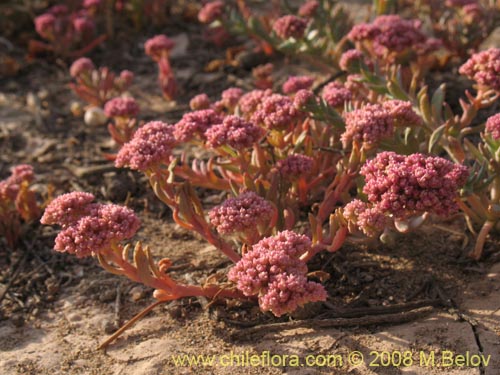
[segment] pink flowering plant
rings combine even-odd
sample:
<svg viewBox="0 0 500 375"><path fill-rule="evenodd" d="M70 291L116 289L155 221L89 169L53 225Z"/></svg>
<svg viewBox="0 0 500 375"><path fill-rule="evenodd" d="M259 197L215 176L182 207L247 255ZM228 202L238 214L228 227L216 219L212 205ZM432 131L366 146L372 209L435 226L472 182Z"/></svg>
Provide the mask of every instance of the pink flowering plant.
<svg viewBox="0 0 500 375"><path fill-rule="evenodd" d="M134 75L130 70L122 70L118 76L107 67L102 67L96 68L93 62L89 58L83 57L74 61L70 68L70 74L74 81L70 85L71 89L84 101L91 105L103 107L105 103L126 91L133 81Z"/></svg>
<svg viewBox="0 0 500 375"><path fill-rule="evenodd" d="M444 83L431 93L424 79L431 68L440 66L439 55L447 45L431 36L420 19L405 19L398 15L381 15L351 28L334 2L308 0L298 9L283 10L273 2L267 14L257 18L243 2L208 1L197 14L200 22L208 24L219 37L235 28L263 42L262 48L272 47L283 52L326 57L335 73L325 79L318 75L292 75L281 81L275 79L272 63L260 65L253 72L255 89L228 88L217 98L199 92L189 102L189 109L174 124L156 120L137 127L138 106L133 99L119 96L124 87L120 77L107 79L88 59L77 60L71 70L82 92L103 108L110 120L109 131L120 148L114 160L116 168L126 168L144 174L158 199L169 207L176 224L202 237L232 262L226 279L194 286L169 277L170 259L156 260L147 246L127 244L139 229L139 220L130 209L110 204L94 203L95 197L87 193L68 193L57 198L46 209L41 223L61 226L54 249L81 257L95 256L105 269L154 288L155 304L189 296L220 297L255 300L262 310L278 316L293 313L300 305L327 300L326 286L310 279L309 262L320 252L337 252L345 242L386 241L398 233L405 234L422 226L430 219L463 218L476 241L470 256L480 259L488 234L500 229L500 114L492 114L484 124L479 120L482 111L497 104L500 93L500 49L493 48L474 54L457 68L459 73L471 81L472 89L465 90L455 107L448 103ZM177 86L169 61L174 42L162 34L146 41L145 51L158 65L160 86L167 101L175 98ZM200 198L206 191L224 197L224 201L214 207ZM331 18L339 17L339 25L329 25ZM120 330L104 346L124 331Z"/></svg>
<svg viewBox="0 0 500 375"><path fill-rule="evenodd" d="M398 15L384 15L376 17L371 23L362 23L354 26L347 35L348 40L354 44L356 49L366 55L368 61L376 62L378 70L383 73L389 72L394 66L399 65L404 67L403 72L410 77L403 77L403 80L410 80L413 74L418 78L422 77L435 63L435 52L441 48L442 43L439 39L429 36L423 31L422 22L418 19L404 19Z"/></svg>
<svg viewBox="0 0 500 375"><path fill-rule="evenodd" d="M4 237L9 247L14 248L19 238L25 227L25 224L29 224L39 217L42 209L41 205L37 200L36 192L30 187L35 177L32 166L23 164L11 168L11 175L0 182L0 236Z"/></svg>
<svg viewBox="0 0 500 375"><path fill-rule="evenodd" d="M41 53L51 53L55 55L70 58L80 57L92 50L106 39L105 35L96 36L96 29L95 14L92 10L91 6L75 10L71 10L67 5L60 4L52 7L46 12L38 16L34 19L35 27L37 33L44 41L31 40L29 47L30 54L35 56Z"/></svg>
<svg viewBox="0 0 500 375"><path fill-rule="evenodd" d="M137 116L140 110L139 106L133 97L118 97L110 100L104 105L104 112L107 117L113 120L108 123L108 130L112 138L117 145L122 145L130 140L137 127Z"/></svg>
<svg viewBox="0 0 500 375"><path fill-rule="evenodd" d="M168 101L174 100L177 90L177 85L173 71L171 67L169 56L169 52L175 45L174 41L164 35L158 35L147 40L144 46L145 53L153 59L158 65L158 81L164 97Z"/></svg>
<svg viewBox="0 0 500 375"><path fill-rule="evenodd" d="M208 25L207 33L209 37L219 45L231 35L245 35L251 38L261 50L268 54L277 51L287 54L302 57L329 69L328 64L335 61L344 43L344 38L352 24L349 16L336 1L324 1L308 0L296 9L291 9L289 4L283 5L279 2L273 2L268 8L266 12L255 12L242 1L226 2L216 0L208 2L199 12L198 17L200 22Z"/></svg>
<svg viewBox="0 0 500 375"><path fill-rule="evenodd" d="M434 33L442 42L451 55L450 57L457 56L461 58L467 58L470 53L476 52L481 43L490 35L494 28L499 15L498 10L493 3L484 2L477 0L457 0L437 1L427 0L418 3L412 2L406 2L405 6L418 14L419 18L425 20L432 28Z"/></svg>

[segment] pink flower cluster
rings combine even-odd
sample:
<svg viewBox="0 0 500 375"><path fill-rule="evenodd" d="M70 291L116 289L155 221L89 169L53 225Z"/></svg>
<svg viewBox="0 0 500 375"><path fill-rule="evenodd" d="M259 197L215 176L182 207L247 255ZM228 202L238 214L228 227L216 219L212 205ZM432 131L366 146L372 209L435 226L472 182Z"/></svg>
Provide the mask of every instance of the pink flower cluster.
<svg viewBox="0 0 500 375"><path fill-rule="evenodd" d="M237 150L239 150L250 147L257 142L258 142L263 135L264 130L250 122L247 121L240 117L233 115L229 115L224 118L221 124L214 125L207 130L204 135L206 136L208 146L214 148L224 145L228 145Z"/></svg>
<svg viewBox="0 0 500 375"><path fill-rule="evenodd" d="M176 143L174 136L174 127L168 124L158 121L153 121L145 124L137 130L130 141L124 144L117 155L115 162L115 167L122 167L127 166L132 169L141 171L145 171L152 168L156 165L162 162L167 161L171 154L172 150Z"/></svg>
<svg viewBox="0 0 500 375"><path fill-rule="evenodd" d="M303 89L310 89L314 82L314 78L309 76L290 76L287 80L282 86L283 93L288 94L292 94L297 92Z"/></svg>
<svg viewBox="0 0 500 375"><path fill-rule="evenodd" d="M221 96L221 100L216 103L216 107L222 107L227 109L231 111L235 108L238 103L238 102L243 95L244 93L242 89L236 87L232 87L227 89L222 92Z"/></svg>
<svg viewBox="0 0 500 375"><path fill-rule="evenodd" d="M180 121L175 124L174 129L174 135L177 140L181 142L186 142L191 140L196 136L205 137L204 133L211 127L218 124L221 124L223 120L223 116L211 109L206 109L202 110L199 110L184 114Z"/></svg>
<svg viewBox="0 0 500 375"><path fill-rule="evenodd" d="M219 18L223 15L224 11L224 2L219 0L209 2L203 6L200 10L198 14L198 20L202 23L206 24L211 23Z"/></svg>
<svg viewBox="0 0 500 375"><path fill-rule="evenodd" d="M168 54L169 51L175 46L175 42L171 39L164 35L158 35L151 38L146 41L144 46L145 50L145 53L156 61L159 61L163 55Z"/></svg>
<svg viewBox="0 0 500 375"><path fill-rule="evenodd" d="M70 68L70 76L76 78L83 74L88 74L95 69L95 67L92 61L88 58L83 57L78 59L73 62Z"/></svg>
<svg viewBox="0 0 500 375"><path fill-rule="evenodd" d="M97 70L91 60L87 58L79 58L73 62L70 68L70 74L74 79L75 83L70 83L70 86L79 97L90 104L101 107L109 100L114 97L118 96L128 88L132 82L134 75L131 71L127 70L121 71L119 77L107 67L101 67Z"/></svg>
<svg viewBox="0 0 500 375"><path fill-rule="evenodd" d="M394 120L389 111L379 104L369 104L362 108L344 113L344 118L346 125L346 130L341 136L341 140L345 148L350 143L354 141L363 143L368 146L372 146L376 144L384 138L388 138L393 135L394 125Z"/></svg>
<svg viewBox="0 0 500 375"><path fill-rule="evenodd" d="M339 61L339 66L342 70L352 72L350 71L358 72L364 62L366 65L364 54L360 51L356 49L350 49L342 54Z"/></svg>
<svg viewBox="0 0 500 375"><path fill-rule="evenodd" d="M443 158L427 156L418 153L406 156L397 154L393 152L382 152L363 166L360 173L365 176L366 184L362 192L368 195L368 200L373 203L378 210L392 215L397 218L403 218L416 213L430 212L442 216L450 215L458 209L456 201L457 190L465 184L469 174L468 169L462 165L455 164Z"/></svg>
<svg viewBox="0 0 500 375"><path fill-rule="evenodd" d="M373 42L373 49L376 55L380 57L385 56L387 51L399 53L408 49L425 50L430 53L428 45L425 49L419 48L427 42L427 37L420 31L422 24L420 20L407 20L403 19L398 15L383 15L378 17L370 24L363 24L355 25L349 33L348 38L353 41L369 41Z"/></svg>
<svg viewBox="0 0 500 375"><path fill-rule="evenodd" d="M54 27L56 22L56 18L53 14L49 13L45 13L35 18L34 22L35 24L35 29L39 35L46 39L51 38L54 32Z"/></svg>
<svg viewBox="0 0 500 375"><path fill-rule="evenodd" d="M48 206L41 220L41 224L52 225L59 225L63 228L56 238L54 250L73 254L80 258L104 251L124 240L134 236L141 223L132 210L125 207L111 204L101 204L91 203L94 199L93 194L75 192L62 195L52 201Z"/></svg>
<svg viewBox="0 0 500 375"><path fill-rule="evenodd" d="M59 5L51 8L45 13L39 16L34 19L35 29L40 36L53 44L53 49L65 49L74 47L81 42L85 43L89 42L95 33L96 28L92 13L85 8L76 10L72 12L64 5Z"/></svg>
<svg viewBox="0 0 500 375"><path fill-rule="evenodd" d="M257 124L261 124L268 129L278 129L278 130L286 128L295 122L299 115L299 113L293 104L293 102L289 97L278 94L273 94L269 96L265 96L257 107L257 109L252 115L251 120Z"/></svg>
<svg viewBox="0 0 500 375"><path fill-rule="evenodd" d="M0 201L8 200L15 201L21 187L20 185L24 182L29 182L33 181L34 177L33 166L25 164L21 164L11 168L11 175L7 179L0 181Z"/></svg>
<svg viewBox="0 0 500 375"><path fill-rule="evenodd" d="M123 87L125 88L129 87L132 82L134 78L134 73L128 70L124 70L120 72L119 79L121 82Z"/></svg>
<svg viewBox="0 0 500 375"><path fill-rule="evenodd" d="M490 134L493 139L495 140L499 140L500 138L500 113L497 114L492 116L491 116L487 119L485 128L486 132L486 133Z"/></svg>
<svg viewBox="0 0 500 375"><path fill-rule="evenodd" d="M210 100L207 94L203 93L195 96L191 99L189 103L190 109L194 111L197 110L208 109L210 106Z"/></svg>
<svg viewBox="0 0 500 375"><path fill-rule="evenodd" d="M476 81L480 86L484 86L495 90L500 91L500 48L491 48L489 49L475 54L459 68L459 73L465 75L470 79Z"/></svg>
<svg viewBox="0 0 500 375"><path fill-rule="evenodd" d="M294 154L290 155L284 159L280 160L276 163L276 169L285 179L294 180L302 176L308 175L312 172L314 165L314 160L312 157L300 154Z"/></svg>
<svg viewBox="0 0 500 375"><path fill-rule="evenodd" d="M257 108L263 99L272 95L272 90L269 89L265 90L253 90L241 96L238 102L238 105L241 112L247 116L250 116Z"/></svg>
<svg viewBox="0 0 500 375"><path fill-rule="evenodd" d="M349 223L355 226L359 230L369 237L374 237L382 232L388 223L388 219L383 212L376 207L372 207L369 204L358 199L355 199L347 204L343 209L343 215Z"/></svg>
<svg viewBox="0 0 500 375"><path fill-rule="evenodd" d="M396 100L390 100L383 102L382 107L388 111L393 119L395 126L403 126L422 125L422 119L413 109L412 103L408 101Z"/></svg>
<svg viewBox="0 0 500 375"><path fill-rule="evenodd" d="M316 96L313 91L302 89L304 90L300 90L294 95L293 102L294 107L298 110L302 110L305 107L310 103L312 103L316 101Z"/></svg>
<svg viewBox="0 0 500 375"><path fill-rule="evenodd" d="M104 107L104 111L107 117L134 117L138 114L140 109L135 99L128 97L120 97L109 100Z"/></svg>
<svg viewBox="0 0 500 375"><path fill-rule="evenodd" d="M305 30L307 27L308 22L303 19L293 15L286 15L276 20L273 25L273 30L279 38L283 39L287 39L292 37L296 39L301 39L304 35Z"/></svg>
<svg viewBox="0 0 500 375"><path fill-rule="evenodd" d="M309 238L303 235L299 235L291 231L283 231L272 237L266 237L253 246L251 251L247 252L243 257L228 273L228 279L236 283L238 288L247 296L258 296L259 304L263 311L270 311L277 316L292 312L297 308L309 302L325 301L327 296L325 289L321 284L307 280L307 265L298 258L311 248L311 242Z"/></svg>
<svg viewBox="0 0 500 375"><path fill-rule="evenodd" d="M352 93L342 84L338 82L330 82L323 88L321 96L326 102L329 106L336 107L340 107L344 105L344 104L352 99Z"/></svg>
<svg viewBox="0 0 500 375"><path fill-rule="evenodd" d="M236 233L243 233L249 230L254 230L259 225L264 225L268 224L274 214L275 209L271 203L250 190L242 193L237 197L227 199L223 204L215 207L209 212L210 223L215 227L219 233L227 234Z"/></svg>

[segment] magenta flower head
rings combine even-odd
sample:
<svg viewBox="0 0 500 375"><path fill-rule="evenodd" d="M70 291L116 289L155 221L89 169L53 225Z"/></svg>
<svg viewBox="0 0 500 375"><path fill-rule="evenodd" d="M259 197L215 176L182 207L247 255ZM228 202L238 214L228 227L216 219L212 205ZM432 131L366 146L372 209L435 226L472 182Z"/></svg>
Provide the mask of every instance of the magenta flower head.
<svg viewBox="0 0 500 375"><path fill-rule="evenodd" d="M264 98L272 95L272 90L268 89L269 90L253 90L241 96L238 102L239 110L244 114L248 116L252 114L256 110L258 106Z"/></svg>
<svg viewBox="0 0 500 375"><path fill-rule="evenodd" d="M191 99L189 105L191 110L195 111L196 110L208 109L210 106L210 100L207 94L203 93L195 96Z"/></svg>
<svg viewBox="0 0 500 375"><path fill-rule="evenodd" d="M293 15L286 15L276 20L273 25L273 30L279 38L284 39L293 38L297 39L301 39L304 35L304 33L308 23L306 20Z"/></svg>
<svg viewBox="0 0 500 375"><path fill-rule="evenodd" d="M262 128L235 115L227 115L221 124L214 125L207 130L204 135L207 140L207 145L212 148L220 147L226 144L237 150L240 150L251 147L261 139L264 134L264 130Z"/></svg>
<svg viewBox="0 0 500 375"><path fill-rule="evenodd" d="M474 3L464 6L462 9L464 16L464 22L467 24L471 24L475 22L480 22L484 19L485 15L485 9L478 3Z"/></svg>
<svg viewBox="0 0 500 375"><path fill-rule="evenodd" d="M104 110L107 117L134 117L138 114L140 109L135 99L128 97L129 98L121 97L117 97L119 98L114 98L105 103Z"/></svg>
<svg viewBox="0 0 500 375"><path fill-rule="evenodd" d="M294 107L298 110L302 110L309 105L316 102L316 96L313 91L302 89L304 90L300 90L294 95L293 102Z"/></svg>
<svg viewBox="0 0 500 375"><path fill-rule="evenodd" d="M385 109L382 105L376 104L369 104L362 108L344 113L344 118L346 125L346 130L341 136L341 140L345 148L354 141L362 143L369 147L376 145L381 139L392 137L394 128L394 120L389 111Z"/></svg>
<svg viewBox="0 0 500 375"><path fill-rule="evenodd" d="M376 27L371 24L362 23L360 24L354 25L350 32L349 32L347 36L351 41L356 42L367 40L371 40L379 34L380 30Z"/></svg>
<svg viewBox="0 0 500 375"><path fill-rule="evenodd" d="M289 231L283 231L274 236L262 239L257 244L253 245L252 250L246 253L243 257L228 273L228 279L236 283L237 287L245 296L258 296L260 308L264 311L270 311L277 316L292 312L298 307L310 302L324 301L327 295L322 285L307 280L307 265L298 258L311 249L311 242L308 237Z"/></svg>
<svg viewBox="0 0 500 375"><path fill-rule="evenodd" d="M164 35L158 35L151 38L146 41L144 46L146 54L151 57L156 61L160 60L163 55L168 55L168 52L175 46L175 42L171 39Z"/></svg>
<svg viewBox="0 0 500 375"><path fill-rule="evenodd" d="M389 112L393 119L395 126L407 126L422 125L423 122L421 117L413 110L412 103L408 101L396 100L390 100L383 102L382 106Z"/></svg>
<svg viewBox="0 0 500 375"><path fill-rule="evenodd" d="M356 49L350 49L342 54L339 61L339 65L342 70L350 72L359 72L363 64L367 65L366 64L364 54L360 51Z"/></svg>
<svg viewBox="0 0 500 375"><path fill-rule="evenodd" d="M236 87L232 87L227 89L222 92L221 97L219 104L230 110L233 110L236 106L243 95L244 93L242 89Z"/></svg>
<svg viewBox="0 0 500 375"><path fill-rule="evenodd" d="M11 168L11 176L9 179L16 183L20 184L21 183L26 181L29 182L33 181L34 177L34 173L33 168L31 165L25 164L20 164Z"/></svg>
<svg viewBox="0 0 500 375"><path fill-rule="evenodd" d="M203 110L199 110L184 114L180 121L175 124L174 131L174 135L177 140L181 142L186 142L191 140L196 136L203 138L205 137L204 133L212 126L222 123L224 117L212 109L205 109Z"/></svg>
<svg viewBox="0 0 500 375"><path fill-rule="evenodd" d="M120 72L120 73L119 79L121 80L123 88L126 88L130 86L134 78L134 73L129 70L124 70Z"/></svg>
<svg viewBox="0 0 500 375"><path fill-rule="evenodd" d="M92 61L88 58L82 57L73 62L70 68L70 73L71 77L76 78L83 74L89 74L93 69L94 71L95 67Z"/></svg>
<svg viewBox="0 0 500 375"><path fill-rule="evenodd" d="M83 37L87 37L91 35L95 32L95 24L93 20L87 17L78 17L73 20L73 26L77 33L83 36Z"/></svg>
<svg viewBox="0 0 500 375"><path fill-rule="evenodd" d="M485 131L488 134L496 141L500 139L500 113L497 114L489 117L486 122Z"/></svg>
<svg viewBox="0 0 500 375"><path fill-rule="evenodd" d="M36 30L39 35L46 39L50 39L52 36L54 31L54 27L56 20L55 16L50 13L45 13L37 17L36 17L34 21Z"/></svg>
<svg viewBox="0 0 500 375"><path fill-rule="evenodd" d="M343 215L348 222L349 228L351 232L354 230L361 230L367 237L374 237L380 234L385 228L388 223L388 219L385 214L376 207L372 207L369 204L358 199L355 199L347 204L343 209Z"/></svg>
<svg viewBox="0 0 500 375"><path fill-rule="evenodd" d="M110 204L108 205L96 204L93 211L87 216L84 216L77 221L63 228L56 238L54 249L60 252L66 252L75 255L80 258L89 256L109 249L126 239L133 237L140 226L140 222L132 210L125 207Z"/></svg>
<svg viewBox="0 0 500 375"><path fill-rule="evenodd" d="M279 130L284 129L294 123L299 116L299 112L295 107L292 100L288 96L284 96L279 94L273 94L263 98L262 102L258 105L256 110L251 117L251 120L257 124L261 124L268 129L277 129Z"/></svg>
<svg viewBox="0 0 500 375"><path fill-rule="evenodd" d="M73 192L71 193L63 194L52 200L45 210L40 222L45 225L59 225L65 227L70 225L76 222L83 217L91 214L95 207L92 203L95 198L91 193L81 192Z"/></svg>
<svg viewBox="0 0 500 375"><path fill-rule="evenodd" d="M268 201L251 191L247 191L234 198L229 198L221 205L214 207L209 213L210 222L216 228L218 232L223 234L242 233L255 230L259 226L268 225L275 213L275 207Z"/></svg>
<svg viewBox="0 0 500 375"><path fill-rule="evenodd" d="M342 84L338 82L331 82L324 87L321 95L328 105L332 107L343 107L345 103L352 99L352 94L349 89L348 89Z"/></svg>
<svg viewBox="0 0 500 375"><path fill-rule="evenodd" d="M478 85L493 89L500 92L500 48L491 48L489 49L475 54L459 68L459 73L464 75L478 84Z"/></svg>
<svg viewBox="0 0 500 375"><path fill-rule="evenodd" d="M314 82L314 78L309 76L290 76L287 80L282 86L283 93L288 94L292 94L297 92L303 89L310 89Z"/></svg>
<svg viewBox="0 0 500 375"><path fill-rule="evenodd" d="M379 28L380 32L375 39L375 44L386 48L390 51L400 52L419 44L424 43L427 38L420 30L421 26L421 20L407 20L403 19L398 15L383 15L376 18L373 23L375 27Z"/></svg>
<svg viewBox="0 0 500 375"><path fill-rule="evenodd" d="M209 2L203 6L200 10L198 14L198 19L201 23L208 24L222 17L224 13L224 2L219 0Z"/></svg>
<svg viewBox="0 0 500 375"><path fill-rule="evenodd" d="M381 152L373 159L365 163L360 172L365 178L366 183L363 192L368 195L368 200L374 204L380 211L392 215L396 218L404 218L411 215L427 212L436 214L440 216L447 216L457 211L458 207L456 202L457 190L465 184L469 174L468 169L462 165L455 164L443 158L427 156L418 153L407 156L397 154L393 152Z"/></svg>
<svg viewBox="0 0 500 375"><path fill-rule="evenodd" d="M349 39L356 42L368 41L373 43L373 52L380 57L385 57L388 51L398 53L408 50L415 50L417 53L428 52L429 48L421 47L426 43L427 38L421 31L421 21L417 20L407 20L403 19L398 15L383 15L376 18L372 24L361 24L354 26L348 35Z"/></svg>
<svg viewBox="0 0 500 375"><path fill-rule="evenodd" d="M280 175L284 178L288 180L295 180L302 176L306 176L312 173L314 165L314 159L308 156L300 154L294 154L290 155L284 159L280 160L276 163L276 169Z"/></svg>
<svg viewBox="0 0 500 375"><path fill-rule="evenodd" d="M33 181L34 177L33 166L25 164L21 164L11 168L11 175L7 179L0 181L0 200L5 199L15 201L18 194L21 188L21 184L25 182L29 182Z"/></svg>
<svg viewBox="0 0 500 375"><path fill-rule="evenodd" d="M172 148L177 144L173 134L173 126L159 121L154 121L145 124L136 131L130 141L123 145L117 155L115 162L115 167L122 167L126 166L133 170L145 171L153 168L159 164L167 161L171 155Z"/></svg>
<svg viewBox="0 0 500 375"><path fill-rule="evenodd" d="M317 0L307 0L299 9L298 14L300 17L309 18L313 17L316 14L320 4Z"/></svg>
<svg viewBox="0 0 500 375"><path fill-rule="evenodd" d="M301 274L294 274L282 273L270 278L272 281L268 284L266 291L263 295L259 296L259 302L260 308L264 311L270 311L277 317L290 313L301 307L307 303L325 301L327 297L327 293L322 285L316 282L308 281L306 276Z"/></svg>

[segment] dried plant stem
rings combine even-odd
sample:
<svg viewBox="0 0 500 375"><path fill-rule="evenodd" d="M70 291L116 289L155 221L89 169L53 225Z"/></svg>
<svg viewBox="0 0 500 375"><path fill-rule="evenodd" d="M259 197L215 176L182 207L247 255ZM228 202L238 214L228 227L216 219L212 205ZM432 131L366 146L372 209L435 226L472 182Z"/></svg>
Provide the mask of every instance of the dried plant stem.
<svg viewBox="0 0 500 375"><path fill-rule="evenodd" d="M97 348L100 349L104 349L115 340L124 332L128 329L132 327L135 323L147 314L157 306L168 301L157 301L147 307L132 318L121 327L112 335Z"/></svg>
<svg viewBox="0 0 500 375"><path fill-rule="evenodd" d="M274 331L299 327L320 328L353 327L351 326L364 326L386 324L395 324L406 323L419 318L433 311L433 306L427 306L416 309L395 314L371 315L362 317L350 318L317 319L313 320L298 320L289 322L266 324L238 331L237 336L239 338L244 337L251 338L253 334L257 334L263 332L268 333Z"/></svg>
<svg viewBox="0 0 500 375"><path fill-rule="evenodd" d="M479 260L482 254L487 235L491 230L495 224L495 222L489 220L485 222L480 231L474 248L472 252L468 255L472 258L476 260Z"/></svg>

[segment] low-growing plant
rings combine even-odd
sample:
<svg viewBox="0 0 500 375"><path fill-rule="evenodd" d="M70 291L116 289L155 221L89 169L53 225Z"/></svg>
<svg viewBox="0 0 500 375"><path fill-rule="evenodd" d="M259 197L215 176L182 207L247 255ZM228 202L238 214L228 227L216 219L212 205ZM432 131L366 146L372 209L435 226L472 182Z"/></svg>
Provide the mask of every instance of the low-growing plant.
<svg viewBox="0 0 500 375"><path fill-rule="evenodd" d="M400 128L421 127L421 120L408 101L387 101L381 104L366 104L355 110L338 112L326 103L332 88L327 89L323 99L305 88L312 83L310 79L291 78L284 86L290 97L269 90L255 90L247 93L235 88L224 91L220 100L212 104L204 94L192 99L192 106L200 109L187 113L174 126L155 120L140 127L118 153L114 165L144 172L157 197L171 208L175 222L184 228L196 232L236 264L228 273L229 284L189 286L173 281L166 274L171 261L164 259L155 264L148 249L139 244L135 246L133 261L128 257L128 247L117 244L131 237L138 227L138 221L128 209L91 203L93 196L83 193L71 193L55 200L47 209L42 222L46 224L60 224L63 228L56 241L56 249L82 256L95 255L106 269L153 287L158 301L166 301L187 296L200 295L211 297L256 298L263 311L270 311L278 316L291 312L306 303L326 300L324 285L308 279L307 262L321 251L338 251L350 234L358 241L363 232L367 239L376 238L391 228L404 232L416 227L429 214L445 215L458 209L455 200L458 189L466 182L467 169L444 159L416 154L409 156L385 153L366 163L367 157L374 156L384 140L393 138ZM229 197L224 203L206 211L197 193L200 188L225 192ZM360 173L366 176L367 202L354 201L350 191L360 184ZM189 154L188 144L204 149L208 156L203 161ZM393 186L409 190L404 197L389 189ZM123 213L111 220L107 212L113 209ZM327 121L319 119L324 112L332 114ZM109 228L121 228L116 235ZM422 181L413 182L417 175Z"/></svg>
<svg viewBox="0 0 500 375"><path fill-rule="evenodd" d="M64 4L55 5L46 12L35 18L34 22L36 31L44 41L31 40L29 46L29 51L32 56L36 56L42 53L48 53L67 58L73 58L83 56L101 43L106 39L105 35L96 36L95 14L92 10L95 5L90 4L91 2L86 1L87 5L80 9L74 10Z"/></svg>
<svg viewBox="0 0 500 375"><path fill-rule="evenodd" d="M462 59L477 51L482 42L491 34L498 22L500 15L499 9L493 2L474 0L457 0L437 1L428 0L416 2L402 2L403 8L409 8L412 12L416 12L419 18L426 21L431 26L436 37L443 41L444 45L451 54Z"/></svg>
<svg viewBox="0 0 500 375"><path fill-rule="evenodd" d="M309 0L297 9L292 9L286 1L284 6L279 2L272 2L266 11L254 11L242 1L229 2L217 1L208 2L200 11L198 17L201 23L207 24L207 37L220 46L230 35L244 35L250 37L262 51L268 54L277 51L293 56L298 56L329 70L335 69L339 53L345 43L345 36L353 24L350 18L337 1Z"/></svg>
<svg viewBox="0 0 500 375"><path fill-rule="evenodd" d="M499 162L500 126L498 115L490 116L485 126L478 124L477 113L497 102L500 92L500 50L492 49L473 55L458 71L475 82L475 96L466 91L457 114L445 100L445 87L441 86L431 95L422 80L434 63L434 51L440 44L425 34L419 20L407 20L395 15L385 15L354 27L337 41L338 65L345 73L319 85L312 76L291 76L283 84L281 93L273 91L265 79L270 67L264 67L254 75L261 88L247 92L235 87L223 91L220 98L214 101L202 92L190 101L190 110L175 125L157 121L148 122L134 132L128 131L131 117L113 125L114 137L122 146L115 159L115 166L143 172L158 199L170 207L174 221L183 228L196 233L217 249L233 263L225 279L208 277L204 285L192 285L173 280L168 274L171 259L155 260L147 247L139 243L129 255L132 245L123 245L138 231L139 221L130 209L118 206L93 203L94 197L87 193L71 193L57 198L45 211L41 222L63 226L56 240L56 250L82 256L95 256L106 270L145 284L155 289L154 296L158 301L128 323L132 323L159 303L189 296L221 297L256 300L262 311L269 311L278 316L290 313L306 303L324 301L327 297L325 286L311 279L307 263L321 251L336 252L347 242L389 241L396 234L415 230L433 216L438 220L462 213L477 241L470 256L479 259L488 233L500 226ZM145 44L146 51L159 65L159 78L165 98L171 100L176 89L169 62L170 40L161 34ZM300 44L311 24L294 15L275 18L272 36ZM204 7L198 17L210 23L226 17L223 4L213 1ZM210 208L200 197L200 192L206 190L224 195L227 199L221 204ZM308 1L298 13L315 14L326 2ZM481 141L475 145L469 135L481 133ZM349 39L356 48L342 52ZM106 341L105 346L123 331L126 326ZM242 1L240 12L247 12ZM248 23L252 16L244 14Z"/></svg>
<svg viewBox="0 0 500 375"><path fill-rule="evenodd" d="M84 101L91 105L103 108L105 103L125 92L132 82L135 74L128 70L122 70L118 76L107 67L100 67L97 69L92 61L88 58L82 57L73 62L70 68L70 74L74 81L70 85L71 89Z"/></svg>
<svg viewBox="0 0 500 375"><path fill-rule="evenodd" d="M107 117L113 120L108 123L108 130L116 144L120 146L129 141L138 126L136 118L140 110L139 106L133 97L118 97L110 100L104 105L104 112Z"/></svg>
<svg viewBox="0 0 500 375"><path fill-rule="evenodd" d="M42 206L37 201L36 194L31 188L31 184L35 178L33 168L29 165L22 164L11 168L11 175L6 179L0 181L0 236L4 237L11 248L14 248L23 230L23 226L32 222L41 216Z"/></svg>
<svg viewBox="0 0 500 375"><path fill-rule="evenodd" d="M177 90L177 85L173 71L171 67L169 56L169 52L175 45L174 41L164 35L158 35L148 40L147 40L144 46L146 54L152 58L158 64L158 81L164 97L168 101L174 100Z"/></svg>

